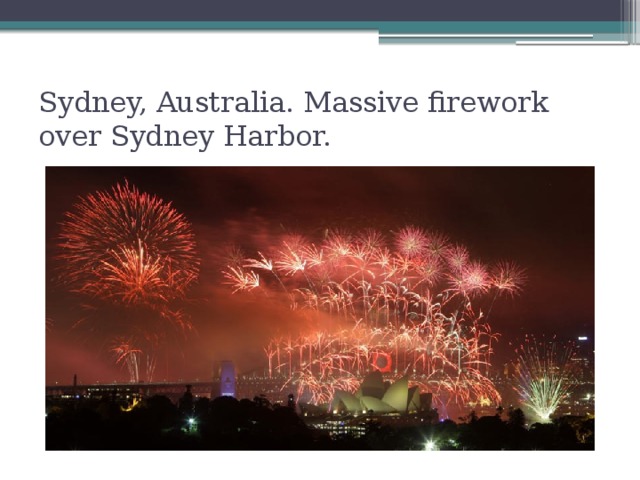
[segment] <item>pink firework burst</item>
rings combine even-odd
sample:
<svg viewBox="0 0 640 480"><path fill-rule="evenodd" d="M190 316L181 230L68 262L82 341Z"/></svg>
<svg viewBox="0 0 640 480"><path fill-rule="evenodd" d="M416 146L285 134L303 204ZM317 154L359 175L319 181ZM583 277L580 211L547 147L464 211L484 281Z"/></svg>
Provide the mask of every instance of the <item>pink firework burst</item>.
<svg viewBox="0 0 640 480"><path fill-rule="evenodd" d="M461 271L450 274L450 282L451 289L466 296L475 296L483 294L487 292L491 285L491 280L488 271L484 265L476 261L472 261L464 266Z"/></svg>
<svg viewBox="0 0 640 480"><path fill-rule="evenodd" d="M441 233L437 232L429 232L427 235L427 242L426 246L427 250L432 257L438 258L442 258L446 256L449 250L449 240L447 236Z"/></svg>
<svg viewBox="0 0 640 480"><path fill-rule="evenodd" d="M446 254L445 258L447 263L451 269L457 272L461 272L466 266L469 261L469 253L466 247L458 244L449 249Z"/></svg>
<svg viewBox="0 0 640 480"><path fill-rule="evenodd" d="M464 268L462 272L462 289L468 294L478 294L485 293L489 288L491 284L488 272L485 266L479 262L473 261Z"/></svg>
<svg viewBox="0 0 640 480"><path fill-rule="evenodd" d="M395 242L396 247L401 254L409 258L412 258L420 256L424 254L429 244L429 238L426 232L420 228L412 226L407 226L400 230L396 235Z"/></svg>
<svg viewBox="0 0 640 480"><path fill-rule="evenodd" d="M381 249L385 247L385 241L384 237L381 232L373 229L367 229L356 236L356 240L355 243L361 247L369 255L373 255Z"/></svg>
<svg viewBox="0 0 640 480"><path fill-rule="evenodd" d="M323 243L323 248L327 253L329 258L333 260L340 260L352 254L353 245L351 235L346 232L336 230L332 230L327 233L325 240Z"/></svg>

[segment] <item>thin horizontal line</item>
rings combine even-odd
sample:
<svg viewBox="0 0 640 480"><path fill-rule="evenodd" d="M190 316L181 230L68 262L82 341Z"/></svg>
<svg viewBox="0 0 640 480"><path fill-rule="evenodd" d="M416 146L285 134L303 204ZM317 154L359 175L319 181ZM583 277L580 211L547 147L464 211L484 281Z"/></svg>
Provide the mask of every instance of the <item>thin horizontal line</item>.
<svg viewBox="0 0 640 480"><path fill-rule="evenodd" d="M379 38L593 38L593 34L380 34Z"/></svg>
<svg viewBox="0 0 640 480"><path fill-rule="evenodd" d="M515 41L516 45L629 45L629 41Z"/></svg>

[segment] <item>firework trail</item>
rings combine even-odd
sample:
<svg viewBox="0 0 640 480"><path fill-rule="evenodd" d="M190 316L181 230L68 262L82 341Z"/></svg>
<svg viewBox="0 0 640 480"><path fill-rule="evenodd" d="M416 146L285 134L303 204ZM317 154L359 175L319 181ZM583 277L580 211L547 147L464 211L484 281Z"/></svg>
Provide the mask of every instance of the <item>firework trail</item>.
<svg viewBox="0 0 640 480"><path fill-rule="evenodd" d="M257 252L257 258L247 258L240 267L229 264L223 272L234 293L258 290L274 293L279 290L287 293L291 309L306 313L316 323L313 332L293 339L274 338L265 349L269 364L269 375L284 378L288 384L297 384L299 397L322 403L337 388L353 391L366 373L376 369L395 379L409 373L412 384L434 394L443 405L450 403L499 402L500 396L487 376L493 342L497 339L487 322L488 314L499 294L515 295L521 291L525 273L513 263L503 262L491 267L473 259L465 246L450 244L445 235L409 226L401 229L388 241L381 233L371 229L358 233L328 231L320 242L313 242L300 237L286 237L273 243L279 247ZM271 276L252 283L250 275L261 271L271 272Z"/></svg>
<svg viewBox="0 0 640 480"><path fill-rule="evenodd" d="M244 290L251 290L260 286L259 275L252 271L247 273L240 267L235 267L229 266L223 273L226 280L225 283L232 286L233 293Z"/></svg>
<svg viewBox="0 0 640 480"><path fill-rule="evenodd" d="M129 373L131 383L138 383L140 379L139 372L139 358L143 351L132 346L132 340L121 337L113 340L110 350L114 355L115 357L116 364L126 365Z"/></svg>
<svg viewBox="0 0 640 480"><path fill-rule="evenodd" d="M525 342L516 349L517 359L514 364L516 382L514 389L519 394L524 406L531 410L539 422L548 422L562 400L567 396L571 389L573 375L570 361L573 354L573 344L560 345L555 341L537 341L530 337L526 337Z"/></svg>

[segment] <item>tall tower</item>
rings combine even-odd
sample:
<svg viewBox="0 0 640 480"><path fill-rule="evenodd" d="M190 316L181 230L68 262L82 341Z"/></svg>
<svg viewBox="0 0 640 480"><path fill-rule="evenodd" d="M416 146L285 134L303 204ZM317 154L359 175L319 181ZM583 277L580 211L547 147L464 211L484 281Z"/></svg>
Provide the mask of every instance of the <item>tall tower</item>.
<svg viewBox="0 0 640 480"><path fill-rule="evenodd" d="M235 397L236 393L236 387L235 368L233 362L225 360L220 362L220 396L228 396Z"/></svg>

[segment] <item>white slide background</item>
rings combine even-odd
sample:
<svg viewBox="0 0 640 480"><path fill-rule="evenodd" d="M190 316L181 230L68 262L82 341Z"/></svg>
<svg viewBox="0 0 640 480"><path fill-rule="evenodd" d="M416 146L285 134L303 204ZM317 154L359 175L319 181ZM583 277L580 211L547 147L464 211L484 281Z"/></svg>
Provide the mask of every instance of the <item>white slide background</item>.
<svg viewBox="0 0 640 480"><path fill-rule="evenodd" d="M636 431L638 310L636 304L640 265L638 254L640 131L640 47L601 46L425 45L379 45L376 32L232 32L102 32L4 32L0 34L0 137L3 275L2 415L15 454L7 455L24 476L111 478L123 475L174 477L345 477L349 475L380 475L514 478L599 477L632 462ZM156 455L150 453L62 455L44 450L43 394L44 372L44 259L45 165L85 166L102 165L209 165L305 165L518 166L596 166L596 240L597 436L595 453L436 453L431 456L416 452L388 453L221 453ZM142 129L158 122L170 128L221 129L224 124L241 123L265 129L283 122L290 127L328 130L330 147L226 148L219 144L202 154L189 148L146 148L136 153L110 146L105 134L101 147L42 147L37 139L41 130L59 128L109 129L122 122ZM422 102L433 89L455 96L520 96L534 90L549 98L547 114L376 114L303 114L305 90L326 91L345 96L392 95L415 96ZM177 95L243 95L254 89L283 97L292 114L227 114L153 115L154 106L166 89ZM77 95L86 89L99 96L143 96L147 114L130 122L117 114L73 114L61 122L40 111L40 93L49 90L61 95Z"/></svg>

